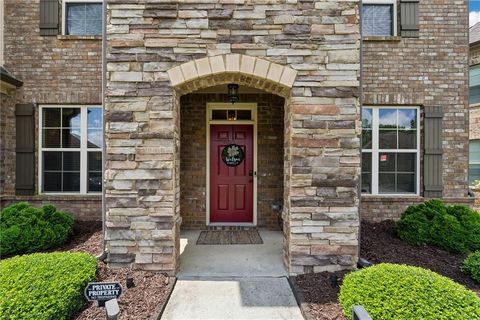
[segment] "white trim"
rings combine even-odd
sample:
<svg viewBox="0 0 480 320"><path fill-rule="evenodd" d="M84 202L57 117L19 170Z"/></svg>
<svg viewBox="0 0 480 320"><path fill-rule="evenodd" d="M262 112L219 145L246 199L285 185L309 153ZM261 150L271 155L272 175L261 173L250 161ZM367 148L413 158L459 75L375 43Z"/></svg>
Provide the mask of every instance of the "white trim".
<svg viewBox="0 0 480 320"><path fill-rule="evenodd" d="M371 153L372 157L371 170L371 193L361 193L362 197L365 196L420 196L420 155L421 157L420 148L420 123L421 115L419 106L403 106L399 105L393 106L378 106L364 105L363 109L372 109L372 149L362 149L362 153ZM379 109L391 109L395 110L400 109L407 109L416 110L417 123L416 130L416 149L379 149ZM379 153L415 153L416 155L415 181L416 187L416 193L379 193L378 187L379 179ZM397 114L397 122L398 120L398 112Z"/></svg>
<svg viewBox="0 0 480 320"><path fill-rule="evenodd" d="M62 35L66 35L65 30L66 32L66 4L69 3L103 3L103 0L62 0L62 14L61 18L62 18L61 22L62 28ZM101 16L102 21L102 25L104 23L103 14Z"/></svg>
<svg viewBox="0 0 480 320"><path fill-rule="evenodd" d="M393 19L393 35L391 36L397 36L397 21L398 11L397 4L397 0L363 0L361 5L366 4L375 4L379 5L384 4L389 4L393 5L393 13L392 11ZM376 36L374 35L368 35L371 36Z"/></svg>
<svg viewBox="0 0 480 320"><path fill-rule="evenodd" d="M88 148L88 121L87 114L88 108L97 108L103 110L101 105L39 105L38 128L38 190L38 194L53 195L97 195L101 194L101 191L95 192L88 192L88 186L87 182L88 176L88 152L101 152L103 148ZM80 152L80 192L47 192L43 191L43 151L55 151L76 152ZM48 108L80 108L80 148L42 148L43 126L43 110ZM60 135L62 136L62 131L60 131Z"/></svg>
<svg viewBox="0 0 480 320"><path fill-rule="evenodd" d="M207 103L206 128L206 198L205 196L206 203L206 226L257 226L257 146L257 103L237 103L233 104L229 103ZM210 125L213 124L243 125L248 124L253 125L253 145L254 151L253 168L254 172L253 179L254 182L253 187L253 223L211 223L210 220ZM232 121L226 120L212 120L212 110L217 110L219 109L242 110L251 110L252 120L236 120Z"/></svg>

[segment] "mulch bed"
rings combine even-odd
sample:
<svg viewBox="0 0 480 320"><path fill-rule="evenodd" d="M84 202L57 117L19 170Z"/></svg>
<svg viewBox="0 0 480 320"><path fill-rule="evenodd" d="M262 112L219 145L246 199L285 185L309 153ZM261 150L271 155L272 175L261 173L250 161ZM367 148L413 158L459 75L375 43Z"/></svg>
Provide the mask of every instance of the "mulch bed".
<svg viewBox="0 0 480 320"><path fill-rule="evenodd" d="M128 268L116 269L108 269L105 263L99 261L97 269L97 281L118 282L122 285L123 292L119 299L120 313L119 319L148 319L157 312L156 308L165 302L168 297L170 288L169 283L172 280L164 274L134 270ZM74 234L69 242L62 247L54 249L54 251L77 251L86 252L93 255L98 255L102 252L103 239L101 223L91 222L76 222L74 228ZM81 320L105 319L105 308L99 308L95 302L89 302L83 309L72 317L72 319ZM126 288L126 278L133 278L134 287Z"/></svg>
<svg viewBox="0 0 480 320"><path fill-rule="evenodd" d="M386 262L412 265L426 268L448 277L474 291L480 296L480 284L475 283L471 278L463 274L459 269L466 255L460 254L453 254L431 246L418 247L409 245L398 238L395 233L393 221L386 221L379 223L371 223L361 222L361 241L360 256L374 263ZM346 272L330 273L300 275L292 279L296 290L302 297L302 310L308 319L325 320L336 320L345 319L338 301L338 294L342 279ZM337 281L332 280L334 277Z"/></svg>

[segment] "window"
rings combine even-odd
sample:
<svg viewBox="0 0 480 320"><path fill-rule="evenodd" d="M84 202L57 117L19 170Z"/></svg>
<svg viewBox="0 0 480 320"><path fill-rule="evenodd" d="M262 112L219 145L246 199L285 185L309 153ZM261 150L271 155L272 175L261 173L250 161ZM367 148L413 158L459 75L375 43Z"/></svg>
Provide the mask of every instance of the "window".
<svg viewBox="0 0 480 320"><path fill-rule="evenodd" d="M469 147L469 181L470 185L474 185L476 180L480 180L480 140L470 140Z"/></svg>
<svg viewBox="0 0 480 320"><path fill-rule="evenodd" d="M480 103L480 65L478 65L470 67L469 74L470 81L469 94L469 103L472 104L476 104Z"/></svg>
<svg viewBox="0 0 480 320"><path fill-rule="evenodd" d="M103 131L102 109L98 106L42 106L40 114L40 155L39 160L40 184L42 192L49 193L59 193L63 192L78 193L87 193L102 192L102 153Z"/></svg>
<svg viewBox="0 0 480 320"><path fill-rule="evenodd" d="M85 0L81 1L75 0L64 0L63 10L64 24L63 22L64 34L69 35L102 35L102 2L100 1Z"/></svg>
<svg viewBox="0 0 480 320"><path fill-rule="evenodd" d="M418 108L414 107L364 107L362 111L362 184L361 188L363 194L418 194L419 182L418 176L419 158L419 141Z"/></svg>
<svg viewBox="0 0 480 320"><path fill-rule="evenodd" d="M396 0L364 0L362 7L362 36L396 36L396 15L397 9Z"/></svg>

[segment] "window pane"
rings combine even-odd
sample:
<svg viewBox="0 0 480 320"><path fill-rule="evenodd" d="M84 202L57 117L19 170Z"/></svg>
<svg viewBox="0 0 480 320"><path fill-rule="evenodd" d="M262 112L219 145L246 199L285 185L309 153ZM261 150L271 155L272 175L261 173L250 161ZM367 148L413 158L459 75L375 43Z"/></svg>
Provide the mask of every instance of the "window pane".
<svg viewBox="0 0 480 320"><path fill-rule="evenodd" d="M91 171L101 171L102 169L102 153L100 152L88 152L88 170Z"/></svg>
<svg viewBox="0 0 480 320"><path fill-rule="evenodd" d="M102 116L102 109L100 108L88 108L87 112L87 116L88 128L101 128L103 127Z"/></svg>
<svg viewBox="0 0 480 320"><path fill-rule="evenodd" d="M364 108L362 110L362 128L372 128L372 109L368 109Z"/></svg>
<svg viewBox="0 0 480 320"><path fill-rule="evenodd" d="M362 148L365 149L371 149L372 147L372 130L363 130L362 133Z"/></svg>
<svg viewBox="0 0 480 320"><path fill-rule="evenodd" d="M469 167L469 181L470 185L474 185L476 180L480 180L480 164L470 164Z"/></svg>
<svg viewBox="0 0 480 320"><path fill-rule="evenodd" d="M362 177L361 192L365 194L370 194L371 192L371 173L362 173Z"/></svg>
<svg viewBox="0 0 480 320"><path fill-rule="evenodd" d="M67 128L79 128L80 126L80 116L81 118L80 112L80 108L62 108L62 127Z"/></svg>
<svg viewBox="0 0 480 320"><path fill-rule="evenodd" d="M226 120L227 118L227 110L212 110L212 119L215 120Z"/></svg>
<svg viewBox="0 0 480 320"><path fill-rule="evenodd" d="M400 129L417 129L416 111L415 109L398 109L398 125Z"/></svg>
<svg viewBox="0 0 480 320"><path fill-rule="evenodd" d="M102 146L102 138L103 140L102 130L96 129L89 129L88 132L88 148L101 148Z"/></svg>
<svg viewBox="0 0 480 320"><path fill-rule="evenodd" d="M470 163L477 162L480 164L480 140L470 140L469 143L469 161Z"/></svg>
<svg viewBox="0 0 480 320"><path fill-rule="evenodd" d="M83 20L86 18L85 15L85 4L83 4L79 3L79 4L74 3L71 3L67 4L67 19L70 20Z"/></svg>
<svg viewBox="0 0 480 320"><path fill-rule="evenodd" d="M362 173L365 172L371 172L372 164L372 154L370 153L362 153Z"/></svg>
<svg viewBox="0 0 480 320"><path fill-rule="evenodd" d="M393 173L379 173L379 193L395 193L395 174Z"/></svg>
<svg viewBox="0 0 480 320"><path fill-rule="evenodd" d="M393 35L393 5L387 4L375 5L377 4L363 4L362 27L362 35L365 36L375 35L380 36L388 36Z"/></svg>
<svg viewBox="0 0 480 320"><path fill-rule="evenodd" d="M251 110L237 110L237 120L251 120Z"/></svg>
<svg viewBox="0 0 480 320"><path fill-rule="evenodd" d="M102 183L101 172L89 172L88 177L88 192L101 192L102 190Z"/></svg>
<svg viewBox="0 0 480 320"><path fill-rule="evenodd" d="M364 193L371 193L371 180L372 154L370 153L362 153L362 175L361 192Z"/></svg>
<svg viewBox="0 0 480 320"><path fill-rule="evenodd" d="M382 149L396 149L397 147L397 131L395 130L379 130L379 148Z"/></svg>
<svg viewBox="0 0 480 320"><path fill-rule="evenodd" d="M396 154L394 153L380 153L379 156L379 172L395 172L396 170Z"/></svg>
<svg viewBox="0 0 480 320"><path fill-rule="evenodd" d="M57 192L62 191L61 184L62 177L62 173L60 172L44 172L43 179L43 191L48 192Z"/></svg>
<svg viewBox="0 0 480 320"><path fill-rule="evenodd" d="M89 4L86 4L86 19L95 20L101 20L102 16L102 4L100 3L93 3Z"/></svg>
<svg viewBox="0 0 480 320"><path fill-rule="evenodd" d="M62 169L62 152L43 152L43 164L44 170L49 171L61 171Z"/></svg>
<svg viewBox="0 0 480 320"><path fill-rule="evenodd" d="M414 193L416 192L415 183L415 174L408 174L400 173L398 174L397 175L397 192L400 193Z"/></svg>
<svg viewBox="0 0 480 320"><path fill-rule="evenodd" d="M417 145L416 146L417 131L415 130L399 130L398 135L398 141L399 145L398 148L401 149L416 149Z"/></svg>
<svg viewBox="0 0 480 320"><path fill-rule="evenodd" d="M42 132L42 147L47 148L59 148L60 146L60 129L43 129Z"/></svg>
<svg viewBox="0 0 480 320"><path fill-rule="evenodd" d="M71 35L84 35L86 31L86 24L85 20L71 20L69 19L67 23L67 27L66 34Z"/></svg>
<svg viewBox="0 0 480 320"><path fill-rule="evenodd" d="M469 103L471 104L475 104L480 103L480 86L473 86L469 88Z"/></svg>
<svg viewBox="0 0 480 320"><path fill-rule="evenodd" d="M80 133L80 129L62 129L62 147L65 148L80 148L80 138L81 140Z"/></svg>
<svg viewBox="0 0 480 320"><path fill-rule="evenodd" d="M413 173L415 172L416 164L416 154L414 153L398 153L397 156L397 172L404 172Z"/></svg>
<svg viewBox="0 0 480 320"><path fill-rule="evenodd" d="M66 192L79 192L80 190L80 173L78 172L64 172L63 175L63 191Z"/></svg>
<svg viewBox="0 0 480 320"><path fill-rule="evenodd" d="M66 171L80 171L80 152L63 152L63 170Z"/></svg>
<svg viewBox="0 0 480 320"><path fill-rule="evenodd" d="M86 27L85 34L88 35L101 35L102 33L102 20L87 20L86 23Z"/></svg>
<svg viewBox="0 0 480 320"><path fill-rule="evenodd" d="M228 120L236 120L236 114L235 110L228 110Z"/></svg>
<svg viewBox="0 0 480 320"><path fill-rule="evenodd" d="M379 112L379 128L382 129L392 129L397 128L397 110L395 109L380 109Z"/></svg>
<svg viewBox="0 0 480 320"><path fill-rule="evenodd" d="M42 123L43 127L60 127L60 108L43 108L42 117Z"/></svg>

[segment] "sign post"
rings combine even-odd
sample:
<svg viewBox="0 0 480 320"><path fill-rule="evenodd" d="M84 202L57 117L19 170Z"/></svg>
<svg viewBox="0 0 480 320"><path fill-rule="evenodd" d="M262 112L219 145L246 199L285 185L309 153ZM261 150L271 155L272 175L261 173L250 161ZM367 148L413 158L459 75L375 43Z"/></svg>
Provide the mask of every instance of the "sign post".
<svg viewBox="0 0 480 320"><path fill-rule="evenodd" d="M119 283L97 282L87 283L89 284L85 287L84 294L88 301L97 301L99 307L104 307L106 301L114 299L118 299L122 292L122 288Z"/></svg>

